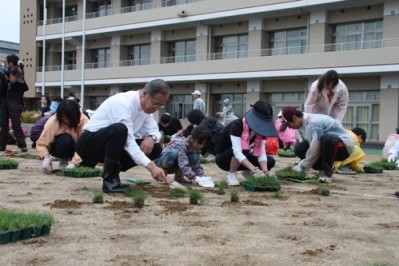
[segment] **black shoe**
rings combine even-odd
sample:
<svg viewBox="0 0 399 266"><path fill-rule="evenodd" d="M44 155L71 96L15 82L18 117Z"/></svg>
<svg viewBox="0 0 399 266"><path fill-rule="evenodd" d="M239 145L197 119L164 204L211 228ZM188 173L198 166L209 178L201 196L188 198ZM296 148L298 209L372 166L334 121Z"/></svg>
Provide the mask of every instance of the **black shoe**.
<svg viewBox="0 0 399 266"><path fill-rule="evenodd" d="M103 185L102 189L104 193L126 193L128 189L129 186L121 183L115 178L110 181L104 179L103 181Z"/></svg>
<svg viewBox="0 0 399 266"><path fill-rule="evenodd" d="M21 146L20 151L26 153L24 152L28 152L28 151L27 147L22 147Z"/></svg>
<svg viewBox="0 0 399 266"><path fill-rule="evenodd" d="M395 194L396 197L399 197L399 191L396 191Z"/></svg>

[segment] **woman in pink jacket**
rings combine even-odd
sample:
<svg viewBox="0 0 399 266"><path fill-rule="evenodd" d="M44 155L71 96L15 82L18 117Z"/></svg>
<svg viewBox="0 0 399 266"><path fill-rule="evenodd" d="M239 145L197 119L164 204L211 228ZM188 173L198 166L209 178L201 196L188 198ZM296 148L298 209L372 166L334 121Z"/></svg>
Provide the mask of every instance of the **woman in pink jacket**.
<svg viewBox="0 0 399 266"><path fill-rule="evenodd" d="M339 78L338 73L334 70L329 70L324 74L319 77L316 81L312 83L308 96L306 100L304 108L306 113L310 113L323 114L327 115L342 122L347 109L348 103L348 90L346 86Z"/></svg>

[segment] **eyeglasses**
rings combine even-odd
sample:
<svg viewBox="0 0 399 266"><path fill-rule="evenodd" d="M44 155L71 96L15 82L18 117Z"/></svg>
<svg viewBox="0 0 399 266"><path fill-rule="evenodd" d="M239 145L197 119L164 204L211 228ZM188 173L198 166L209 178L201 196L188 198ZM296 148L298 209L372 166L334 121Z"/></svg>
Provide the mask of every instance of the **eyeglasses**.
<svg viewBox="0 0 399 266"><path fill-rule="evenodd" d="M159 110L160 109L165 107L165 105L155 104L157 105L152 105L152 108L155 109Z"/></svg>

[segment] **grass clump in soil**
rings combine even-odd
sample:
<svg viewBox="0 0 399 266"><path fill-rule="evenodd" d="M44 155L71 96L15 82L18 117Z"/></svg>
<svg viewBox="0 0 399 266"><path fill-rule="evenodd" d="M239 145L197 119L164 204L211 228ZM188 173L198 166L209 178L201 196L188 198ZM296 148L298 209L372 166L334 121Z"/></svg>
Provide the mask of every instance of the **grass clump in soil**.
<svg viewBox="0 0 399 266"><path fill-rule="evenodd" d="M93 197L92 201L93 203L97 203L99 204L104 203L104 193L101 191L96 191L93 193Z"/></svg>
<svg viewBox="0 0 399 266"><path fill-rule="evenodd" d="M146 196L141 192L137 192L135 193L131 196L131 197L135 207L142 208L143 208L145 202Z"/></svg>
<svg viewBox="0 0 399 266"><path fill-rule="evenodd" d="M218 189L217 194L220 195L224 195L225 193L225 191L224 190L228 188L228 184L227 182L223 180L224 181L221 181L217 183L216 182L216 186Z"/></svg>
<svg viewBox="0 0 399 266"><path fill-rule="evenodd" d="M204 194L200 191L192 189L188 191L188 195L190 200L190 204L194 205L198 205L198 204L202 205L204 202Z"/></svg>
<svg viewBox="0 0 399 266"><path fill-rule="evenodd" d="M169 191L169 197L173 199L182 198L184 198L186 195L186 191L182 189L174 189L170 188Z"/></svg>
<svg viewBox="0 0 399 266"><path fill-rule="evenodd" d="M239 202L239 190L236 189L232 189L230 192L231 203L232 202Z"/></svg>
<svg viewBox="0 0 399 266"><path fill-rule="evenodd" d="M318 187L314 190L315 194L323 196L330 196L330 191L327 187L323 186L320 186Z"/></svg>

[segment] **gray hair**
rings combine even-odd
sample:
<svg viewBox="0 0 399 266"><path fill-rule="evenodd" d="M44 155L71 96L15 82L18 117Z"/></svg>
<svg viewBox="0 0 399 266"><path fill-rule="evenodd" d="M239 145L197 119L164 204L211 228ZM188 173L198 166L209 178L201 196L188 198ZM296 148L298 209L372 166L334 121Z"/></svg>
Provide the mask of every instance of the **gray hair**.
<svg viewBox="0 0 399 266"><path fill-rule="evenodd" d="M152 99L156 94L162 93L161 94L165 95L169 95L170 93L170 88L166 82L164 80L160 79L156 79L149 82L144 86L143 91L146 91Z"/></svg>

